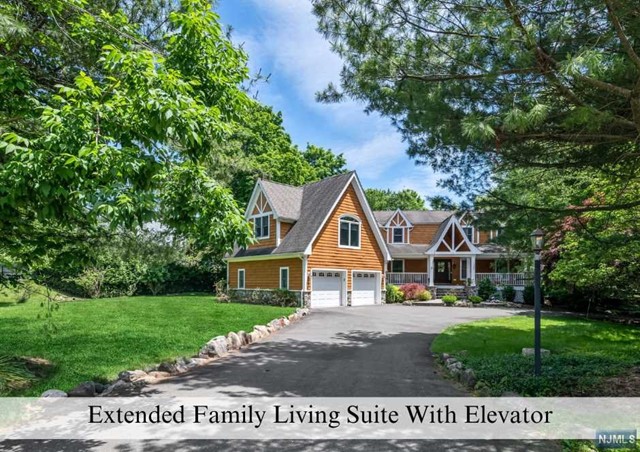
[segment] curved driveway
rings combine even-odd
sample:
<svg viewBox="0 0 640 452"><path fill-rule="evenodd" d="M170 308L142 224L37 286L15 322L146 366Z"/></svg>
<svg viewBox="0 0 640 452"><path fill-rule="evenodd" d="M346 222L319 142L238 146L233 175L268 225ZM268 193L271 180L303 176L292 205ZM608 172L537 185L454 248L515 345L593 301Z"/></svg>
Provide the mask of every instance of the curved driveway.
<svg viewBox="0 0 640 452"><path fill-rule="evenodd" d="M241 351L206 366L194 369L186 374L146 388L145 393L175 396L257 395L270 396L360 396L387 396L391 397L410 396L461 396L466 394L454 384L438 375L430 351L431 343L437 334L450 325L485 318L514 314L518 311L493 308L458 308L427 306L382 305L365 307L318 309L302 320Z"/></svg>

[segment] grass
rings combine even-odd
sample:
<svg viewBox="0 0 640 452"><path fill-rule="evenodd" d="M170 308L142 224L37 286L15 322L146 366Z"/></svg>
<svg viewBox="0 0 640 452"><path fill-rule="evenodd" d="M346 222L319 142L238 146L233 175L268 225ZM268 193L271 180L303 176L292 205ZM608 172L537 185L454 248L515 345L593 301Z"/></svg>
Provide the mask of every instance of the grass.
<svg viewBox="0 0 640 452"><path fill-rule="evenodd" d="M62 302L52 316L58 332L50 336L43 332L44 320L37 318L46 311L41 306L42 297L36 295L24 303L17 303L15 293L5 291L5 296L0 295L0 355L23 356L45 358L53 363L53 367L46 377L39 379L28 388L2 395L37 395L49 388L68 390L85 380L106 381L114 379L121 370L140 368L182 356L190 356L198 352L199 348L214 336L226 334L230 331L249 330L256 324L264 324L273 319L291 313L295 309L266 306L216 303L212 295L185 295L150 297L130 297Z"/></svg>
<svg viewBox="0 0 640 452"><path fill-rule="evenodd" d="M542 318L542 347L550 350L552 355L543 357L543 375L538 378L532 377L533 358L521 356L522 347L533 347L533 318L529 316L515 316L473 322L450 327L435 339L432 346L434 352L452 354L475 371L478 380L486 384L491 395L499 396L507 390L530 396L571 396L598 395L598 386L607 377L618 375L640 364L640 328L570 317Z"/></svg>

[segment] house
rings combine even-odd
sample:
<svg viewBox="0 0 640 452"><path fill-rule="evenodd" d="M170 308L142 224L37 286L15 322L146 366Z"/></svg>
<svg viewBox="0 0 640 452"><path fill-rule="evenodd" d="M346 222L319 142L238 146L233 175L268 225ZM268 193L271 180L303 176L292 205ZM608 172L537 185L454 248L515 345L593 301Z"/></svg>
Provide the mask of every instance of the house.
<svg viewBox="0 0 640 452"><path fill-rule="evenodd" d="M253 224L256 242L245 249L237 249L227 260L227 278L229 289L246 294L255 291L281 288L293 291L303 303L315 307L379 304L384 301L385 269L391 258L381 231L367 202L360 181L354 171L300 187L295 187L263 180L257 182L247 207L246 216Z"/></svg>
<svg viewBox="0 0 640 452"><path fill-rule="evenodd" d="M518 265L521 259L517 256L510 256L505 248L492 242L500 234L499 230L483 231L475 227L473 214L469 212L459 215L454 211L375 211L374 215L392 258L388 265L386 279L389 284L421 283L439 295L445 293L458 291L466 286L474 287L483 279L489 278L498 286L511 285L521 292L528 276L524 273L511 273L512 268Z"/></svg>
<svg viewBox="0 0 640 452"><path fill-rule="evenodd" d="M226 258L228 288L244 296L265 290L286 289L295 293L302 304L316 307L353 306L383 303L386 284L421 283L437 293L439 289L448 292L466 285L474 287L480 278L488 277L500 284L514 283L520 274L502 273L497 263L503 262L504 251L491 242L498 231L479 231L474 227L471 214L458 215L451 211L371 211L356 172L349 172L300 187L291 186L264 180L257 180L245 214L254 227L255 243L236 250Z"/></svg>

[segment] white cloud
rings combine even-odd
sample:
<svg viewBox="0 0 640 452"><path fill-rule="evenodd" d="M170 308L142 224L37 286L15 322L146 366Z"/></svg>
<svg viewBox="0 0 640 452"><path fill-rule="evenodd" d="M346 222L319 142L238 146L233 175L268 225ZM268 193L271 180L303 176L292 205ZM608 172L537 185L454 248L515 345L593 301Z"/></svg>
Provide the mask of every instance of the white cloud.
<svg viewBox="0 0 640 452"><path fill-rule="evenodd" d="M394 165L406 159L405 148L398 134L392 133L380 133L365 141L354 146L346 147L343 152L347 160L347 166L350 168L355 168L363 179L376 179L387 172L390 166Z"/></svg>
<svg viewBox="0 0 640 452"><path fill-rule="evenodd" d="M408 157L400 135L387 118L381 117L377 114L368 115L363 112L363 105L355 101L347 101L336 104L321 104L316 102L315 93L323 89L331 82L338 83L342 66L341 58L332 52L328 41L316 31L317 25L310 0L249 0L260 18L259 27L242 30L243 34L235 34L234 41L243 43L250 57L250 67L254 72L262 68L272 70L280 85L284 82L290 89L286 96L291 101L297 101L307 109L319 115L326 124L318 124L318 128L332 128L340 132L332 134L328 130L326 140L318 144L331 147L336 153L345 153L348 168L357 170L366 187L390 188L394 190L411 188L426 196L444 192L436 187L437 176L429 168L417 166ZM273 85L262 85L260 89L260 99L269 104L282 106L287 104L283 94Z"/></svg>

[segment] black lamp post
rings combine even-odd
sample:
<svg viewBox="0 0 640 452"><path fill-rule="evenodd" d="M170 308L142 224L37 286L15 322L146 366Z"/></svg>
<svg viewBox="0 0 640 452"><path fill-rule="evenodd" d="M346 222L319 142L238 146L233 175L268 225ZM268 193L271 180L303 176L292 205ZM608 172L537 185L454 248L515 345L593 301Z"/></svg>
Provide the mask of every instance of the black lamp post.
<svg viewBox="0 0 640 452"><path fill-rule="evenodd" d="M534 321L534 374L538 377L541 373L541 253L544 243L544 232L540 229L535 229L531 235L532 246L534 253L534 308L535 312Z"/></svg>

